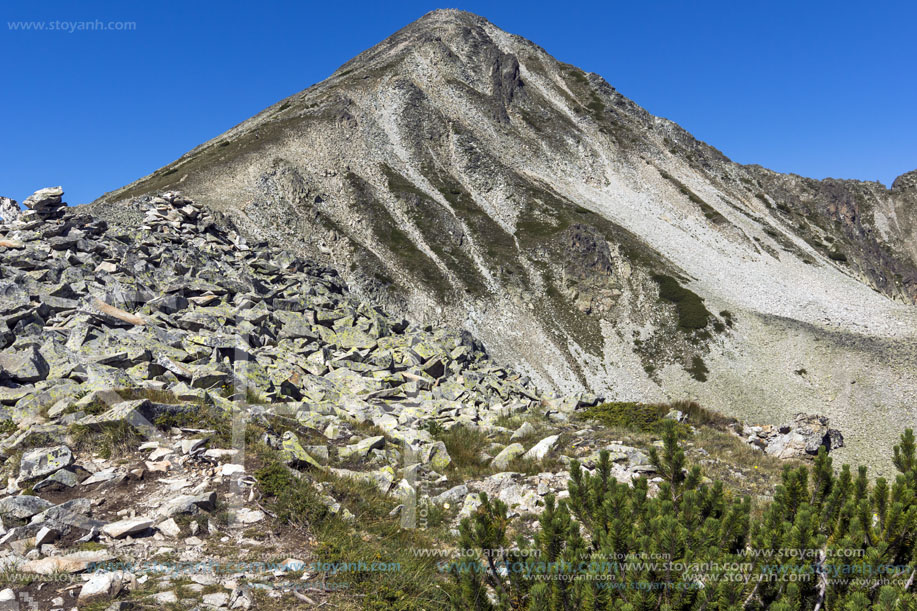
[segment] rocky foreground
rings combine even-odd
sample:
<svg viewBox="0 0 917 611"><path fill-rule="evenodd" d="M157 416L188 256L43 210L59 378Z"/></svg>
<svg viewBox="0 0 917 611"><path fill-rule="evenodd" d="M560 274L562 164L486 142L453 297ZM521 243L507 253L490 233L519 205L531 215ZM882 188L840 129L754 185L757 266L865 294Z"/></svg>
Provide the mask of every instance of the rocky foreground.
<svg viewBox="0 0 917 611"><path fill-rule="evenodd" d="M590 469L601 449L611 449L615 476L622 483L654 472L644 447L625 444L580 421L576 414L601 402L596 396L546 397L525 377L493 362L469 333L415 325L351 295L337 272L261 243L252 245L206 210L174 192L143 200L146 223L138 230L124 230L65 206L60 188L41 190L27 200L25 214L10 199L0 203L5 221L0 228L0 447L7 486L0 501L0 563L11 587L0 592L0 609L65 608L129 600L148 606L260 608L259 595L285 609L329 595L321 572L306 568L318 541L291 526L265 498L266 470L274 459L292 469L297 481L309 481L325 511L359 528L362 515L334 494L335 482L351 481L378 496L404 528L415 528L426 506L445 512L446 530L480 503L479 492L503 499L517 516L539 514L547 493L565 495L568 463L575 457ZM824 419L802 418L787 428L733 426L749 442L780 458L793 458L842 443ZM457 463L443 439L460 429L484 444L469 465ZM252 559L274 563L255 569Z"/></svg>

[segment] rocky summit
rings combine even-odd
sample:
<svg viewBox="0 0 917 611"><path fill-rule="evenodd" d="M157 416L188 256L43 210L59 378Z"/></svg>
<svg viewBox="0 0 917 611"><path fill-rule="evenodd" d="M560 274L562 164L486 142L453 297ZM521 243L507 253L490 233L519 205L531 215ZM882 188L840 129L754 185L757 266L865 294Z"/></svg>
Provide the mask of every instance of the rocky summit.
<svg viewBox="0 0 917 611"><path fill-rule="evenodd" d="M556 60L540 47L468 12L441 10L429 14L351 60L324 81L278 103L140 180L107 194L89 207L101 217L126 223L143 223L136 199L173 189L232 219L240 233L253 241L266 240L337 268L355 292L419 321L466 329L482 340L494 357L529 376L539 389L566 394L585 391L622 401L693 400L743 420L783 423L801 412L827 415L849 440L841 455L888 470L892 467L880 449L898 437L898 425L917 401L917 274L915 173L903 174L891 186L850 180L815 180L736 163L666 119L649 114L601 77Z"/></svg>

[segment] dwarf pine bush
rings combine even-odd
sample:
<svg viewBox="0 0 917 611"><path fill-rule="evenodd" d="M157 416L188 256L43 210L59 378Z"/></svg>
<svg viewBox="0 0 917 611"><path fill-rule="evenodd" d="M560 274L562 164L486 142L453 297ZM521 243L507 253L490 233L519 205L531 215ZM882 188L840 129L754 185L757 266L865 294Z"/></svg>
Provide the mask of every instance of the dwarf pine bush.
<svg viewBox="0 0 917 611"><path fill-rule="evenodd" d="M665 432L663 447L650 455L661 479L656 495L650 495L648 481L642 477L629 486L614 479L607 452L590 474L574 462L570 468L569 497L559 502L549 496L533 538L508 541L512 526L505 503L483 497L479 510L460 524L460 546L479 553L471 562L467 556L450 566L455 583L453 602L456 609L627 610L775 609L780 610L917 610L913 581L917 567L917 459L913 432L908 428L894 448L893 461L899 473L892 484L880 477L870 484L863 466L854 475L846 464L836 473L823 447L812 467L786 468L773 500L753 510L750 498L739 498L719 482L705 481L698 466L687 469L675 426Z"/></svg>

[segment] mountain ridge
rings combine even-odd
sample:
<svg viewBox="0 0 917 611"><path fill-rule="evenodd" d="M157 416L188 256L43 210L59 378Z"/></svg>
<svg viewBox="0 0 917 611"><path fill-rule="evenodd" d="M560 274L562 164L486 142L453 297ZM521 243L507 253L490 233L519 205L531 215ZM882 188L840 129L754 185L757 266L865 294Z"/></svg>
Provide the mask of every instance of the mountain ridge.
<svg viewBox="0 0 917 611"><path fill-rule="evenodd" d="M464 326L481 338L498 358L519 366L543 388L592 391L627 400L698 399L731 415L785 418L800 410L828 414L850 437L855 452L869 452L855 442L898 435L886 422L856 423L861 401L901 412L917 393L913 380L917 259L914 243L917 209L909 172L888 189L875 183L830 179L819 181L734 163L669 120L652 116L601 78L555 60L540 47L468 13L444 10L431 12L340 67L328 79L274 105L150 175L89 205L93 213L127 221L134 198L175 188L231 219L245 235L267 238L339 267L351 286L417 318Z"/></svg>

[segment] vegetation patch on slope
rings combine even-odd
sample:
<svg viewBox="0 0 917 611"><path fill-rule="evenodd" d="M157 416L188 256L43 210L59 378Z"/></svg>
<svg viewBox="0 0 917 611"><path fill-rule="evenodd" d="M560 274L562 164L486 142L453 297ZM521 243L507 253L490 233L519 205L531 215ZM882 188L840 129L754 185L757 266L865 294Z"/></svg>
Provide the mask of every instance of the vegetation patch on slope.
<svg viewBox="0 0 917 611"><path fill-rule="evenodd" d="M711 206L682 182L677 179L664 170L658 169L661 176L672 183L684 195L693 203L699 206L706 219L716 224L725 224L729 220Z"/></svg>
<svg viewBox="0 0 917 611"><path fill-rule="evenodd" d="M702 299L696 294L680 285L676 279L670 276L662 274L656 274L651 277L659 286L660 299L675 304L679 318L678 327L686 331L692 331L706 327L712 314L706 308Z"/></svg>

